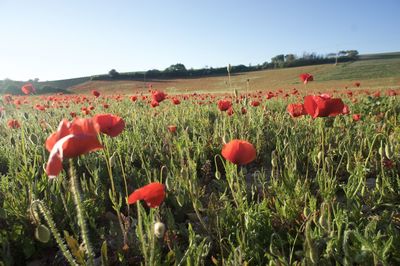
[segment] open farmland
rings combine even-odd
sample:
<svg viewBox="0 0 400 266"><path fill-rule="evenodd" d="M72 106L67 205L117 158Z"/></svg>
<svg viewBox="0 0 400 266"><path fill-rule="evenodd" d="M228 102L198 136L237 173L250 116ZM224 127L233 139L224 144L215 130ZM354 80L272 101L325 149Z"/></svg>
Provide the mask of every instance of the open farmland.
<svg viewBox="0 0 400 266"><path fill-rule="evenodd" d="M392 265L400 263L400 126L400 103L399 92L369 79L369 90L350 84L351 88L338 90L318 85L318 75L305 86L331 93L317 100L325 102L319 111L304 101L298 76L293 69L276 71L300 89L272 90L220 94L198 93L166 95L159 90L142 96L139 92L126 96L108 94L96 83L100 91L90 95L3 96L0 131L0 258L4 265L22 265L28 262L55 265L109 265L300 265L363 264ZM287 110L288 104L302 103L312 109L295 114ZM246 73L253 81L263 72ZM339 81L328 81L344 87L350 80ZM281 86L277 78L267 86ZM234 86L241 79L239 75L232 78ZM235 146L235 139L249 143ZM321 74L321 79L329 80L329 76ZM303 68L318 71L318 67Z"/></svg>
<svg viewBox="0 0 400 266"><path fill-rule="evenodd" d="M63 88L67 88L74 93L90 93L91 90L95 89L108 94L116 93L122 93L131 94L140 91L146 92L150 83L155 88L167 91L172 93L211 92L215 93L229 91L233 88L244 91L248 90L274 90L279 88L288 89L296 88L301 90L318 91L337 89L343 89L346 87L353 87L354 82L360 82L364 88L377 89L381 89L400 86L400 58L398 57L384 59L362 60L353 62L341 63L336 66L331 64L258 71L241 73L232 75L230 87L227 76L222 76L195 78L155 80L144 80L129 81L125 80L115 81L88 81L71 86L65 87L62 80L53 84L59 85ZM312 83L309 83L306 89L298 78L299 73L308 72L314 74L316 80Z"/></svg>

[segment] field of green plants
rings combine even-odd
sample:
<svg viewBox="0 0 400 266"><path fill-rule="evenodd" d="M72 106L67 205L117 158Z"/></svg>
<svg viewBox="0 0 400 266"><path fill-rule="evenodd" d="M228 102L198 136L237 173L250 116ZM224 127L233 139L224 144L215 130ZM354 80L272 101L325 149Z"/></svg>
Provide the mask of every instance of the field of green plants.
<svg viewBox="0 0 400 266"><path fill-rule="evenodd" d="M0 265L149 265L400 265L400 105L399 90L382 89L378 92L360 88L350 88L332 92L315 100L313 108L322 108L312 116L306 107L306 95L296 90L239 92L223 95L202 94L168 95L156 91L146 94L104 96L96 92L92 95L4 96L1 103L0 146ZM343 101L347 109L338 113L321 111L336 99ZM93 124L99 134L87 136L86 126L79 127L77 122ZM247 145L230 147L234 140L243 140ZM107 119L105 129L97 114L104 114ZM148 184L164 184L153 191Z"/></svg>

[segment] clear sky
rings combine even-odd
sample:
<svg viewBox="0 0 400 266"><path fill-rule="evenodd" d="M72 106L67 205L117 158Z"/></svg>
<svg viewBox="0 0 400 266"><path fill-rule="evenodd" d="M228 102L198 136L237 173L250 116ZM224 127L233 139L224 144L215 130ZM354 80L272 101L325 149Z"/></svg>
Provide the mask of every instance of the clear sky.
<svg viewBox="0 0 400 266"><path fill-rule="evenodd" d="M207 65L215 67L231 64L256 64L269 61L274 55L292 53L301 55L305 52L314 52L324 54L340 50L355 49L362 53L400 51L400 0L331 0L305 0L301 1L289 0L262 0L258 1L232 0L144 0L140 1L66 0L37 1L0 0L0 79L7 78L18 80L38 78L42 80L51 80L107 73L113 68L120 72L136 71L152 69L164 69L173 63L182 63L188 68L201 68Z"/></svg>

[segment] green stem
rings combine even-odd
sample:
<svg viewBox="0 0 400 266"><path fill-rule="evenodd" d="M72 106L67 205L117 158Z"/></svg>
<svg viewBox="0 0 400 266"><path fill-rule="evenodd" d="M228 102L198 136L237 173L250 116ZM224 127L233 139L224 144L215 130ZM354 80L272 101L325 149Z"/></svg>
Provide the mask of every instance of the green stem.
<svg viewBox="0 0 400 266"><path fill-rule="evenodd" d="M84 207L82 206L81 199L81 195L79 187L79 182L73 165L73 161L74 160L70 159L70 180L71 190L73 197L77 213L78 223L81 229L82 240L84 245L85 245L87 256L88 254L89 261L89 265L94 265L93 249L89 240L89 235L87 225L84 218Z"/></svg>
<svg viewBox="0 0 400 266"><path fill-rule="evenodd" d="M50 229L50 230L54 237L62 253L70 265L78 265L74 259L72 255L65 244L61 236L57 230L55 223L50 213L44 203L39 200L34 200L31 205L31 209L35 209L36 205L44 217Z"/></svg>
<svg viewBox="0 0 400 266"><path fill-rule="evenodd" d="M140 244L141 242L143 257L144 255L145 262L148 262L146 247L143 231L143 226L141 214L141 208L140 203L141 202L137 201L137 214L138 224L137 226L139 238Z"/></svg>
<svg viewBox="0 0 400 266"><path fill-rule="evenodd" d="M110 162L110 155L108 147L108 143L106 139L103 142L104 146L103 153L105 158L106 164L107 169L110 181L112 194L111 196L112 198L111 200L114 206L113 206L115 211L116 211L117 216L121 230L122 233L124 237L124 245L127 245L127 237L125 228L121 217L120 206L115 205L118 201L117 194L115 187L114 181L113 179L112 166ZM125 187L127 187L126 182L125 183ZM128 194L126 189L126 195Z"/></svg>

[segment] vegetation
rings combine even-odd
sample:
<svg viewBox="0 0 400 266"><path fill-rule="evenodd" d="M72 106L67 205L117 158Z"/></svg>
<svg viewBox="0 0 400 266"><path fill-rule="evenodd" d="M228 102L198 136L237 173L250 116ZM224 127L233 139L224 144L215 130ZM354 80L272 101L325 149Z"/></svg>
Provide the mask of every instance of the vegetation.
<svg viewBox="0 0 400 266"><path fill-rule="evenodd" d="M293 54L288 54L286 55L282 54L271 58L271 62L265 62L261 65L249 66L241 65L231 66L231 73L237 73L269 69L288 67L292 67L330 63L339 62L344 62L353 61L358 59L358 51L354 50L348 50L346 51L340 51L337 55L333 56L330 54L326 56L320 55L304 53L302 57L298 57ZM177 63L167 68L163 71L157 70L155 69L144 72L118 73L115 69L110 70L109 75L101 75L93 76L90 80L127 80L131 79L133 80L150 78L153 79L186 78L220 75L226 75L226 67L222 67L216 68L208 67L200 69L187 69L182 63Z"/></svg>
<svg viewBox="0 0 400 266"><path fill-rule="evenodd" d="M309 115L293 118L286 112L287 104L301 102L302 95L295 91L276 91L268 101L266 92L247 93L243 90L231 95L217 96L209 94L171 95L182 103L175 105L167 98L154 108L149 105L150 98L137 95L131 98L116 95L95 97L74 95L54 96L44 99L37 97L16 97L21 103L3 101L0 129L0 228L0 262L5 265L22 265L30 261L42 264L64 265L67 261L79 264L214 265L372 265L395 265L400 263L400 141L400 100L395 91L367 92L355 90L336 93L349 107L351 114L312 119ZM64 171L50 181L44 170L49 154L43 144L63 118L68 118L71 112L91 118L95 113L111 113L122 117L126 126L121 134L113 138L100 136L104 149L64 162ZM136 189L152 182L165 183L167 196L159 208L149 208L142 203L127 204L128 195ZM247 140L256 149L256 160L240 167L226 160L221 154L224 144L234 139ZM218 109L217 101L222 98L232 102L233 111L231 115ZM16 118L21 127L9 128L6 122ZM48 103L44 111L32 110L32 105ZM92 110L83 115L82 106ZM168 130L169 125L176 125L175 131ZM352 114L360 114L359 121L353 118ZM82 231L83 223L88 228L86 233ZM71 188L77 188L79 198ZM82 201L78 211L76 201Z"/></svg>

